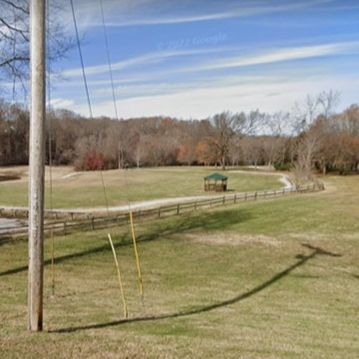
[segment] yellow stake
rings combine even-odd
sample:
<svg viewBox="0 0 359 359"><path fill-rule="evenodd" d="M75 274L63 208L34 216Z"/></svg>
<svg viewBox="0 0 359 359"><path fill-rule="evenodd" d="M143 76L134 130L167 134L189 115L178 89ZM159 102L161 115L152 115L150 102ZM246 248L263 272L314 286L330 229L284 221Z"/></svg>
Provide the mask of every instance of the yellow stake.
<svg viewBox="0 0 359 359"><path fill-rule="evenodd" d="M110 234L108 234L108 238L111 246L117 271L119 283L121 293L123 304L124 317L127 318L128 316L128 312L127 305L124 293L123 285L122 280L121 273L119 265L117 258L116 252L113 244L112 239Z"/></svg>
<svg viewBox="0 0 359 359"><path fill-rule="evenodd" d="M130 209L129 213L131 228L132 237L133 241L135 255L137 268L139 284L140 294L143 300L144 293L142 276L141 271L140 261L137 246L136 237L134 224L132 211Z"/></svg>
<svg viewBox="0 0 359 359"><path fill-rule="evenodd" d="M52 290L52 296L56 295L55 294L55 278L54 261L54 241L53 230L51 230L51 264L52 282L51 288Z"/></svg>

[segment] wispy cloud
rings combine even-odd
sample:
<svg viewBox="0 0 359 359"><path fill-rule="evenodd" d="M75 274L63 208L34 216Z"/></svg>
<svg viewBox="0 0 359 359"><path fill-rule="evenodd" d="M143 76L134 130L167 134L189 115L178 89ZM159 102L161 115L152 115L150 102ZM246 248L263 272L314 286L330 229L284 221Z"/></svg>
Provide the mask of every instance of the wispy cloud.
<svg viewBox="0 0 359 359"><path fill-rule="evenodd" d="M108 0L104 2L107 27L148 26L165 25L211 21L250 17L258 15L277 13L291 11L298 11L310 8L315 8L335 2L335 0L303 0L290 2L286 0L230 0L223 2L219 2L215 0L196 0L196 2L192 2L188 0L125 0L121 1L115 0ZM78 16L79 26L83 29L94 27L103 26L99 14L100 9L98 2L90 2L87 0L79 0L76 5L76 12ZM64 20L67 28L71 29L71 25L69 21ZM71 17L64 16L64 19L70 19Z"/></svg>
<svg viewBox="0 0 359 359"><path fill-rule="evenodd" d="M123 60L112 64L112 71L119 71L139 66L155 64L178 57L188 57L200 55L217 54L217 59L205 62L197 59L198 65L182 66L172 69L168 68L162 71L155 71L152 77L176 73L196 72L231 68L235 68L269 64L281 62L322 57L325 56L332 56L359 51L359 42L343 42L341 43L335 43L270 49L265 52L253 54L240 55L224 58L226 53L235 51L238 52L242 50L238 48L236 50L232 47L222 47L199 49L187 49L168 51L156 51ZM86 67L85 71L88 76L104 74L108 72L108 64L101 64L99 65ZM82 76L82 70L78 68L66 70L62 73L65 78L73 78ZM124 79L119 82L136 82L136 76L132 76L128 80ZM141 81L144 75L140 73L139 80ZM103 81L98 80L98 84L103 84ZM220 55L222 59L217 60ZM147 73L147 78L151 78ZM97 84L95 80L93 84Z"/></svg>
<svg viewBox="0 0 359 359"><path fill-rule="evenodd" d="M52 106L56 108L67 108L72 107L75 103L75 101L67 99L61 98L55 98L51 100L51 106Z"/></svg>
<svg viewBox="0 0 359 359"><path fill-rule="evenodd" d="M141 65L147 65L160 62L167 59L177 57L191 56L205 54L222 52L225 48L220 48L195 49L165 50L167 51L156 51L135 57L130 58L122 61L116 62L112 64L112 70L115 71L122 70L136 66ZM90 66L86 67L85 70L87 75L96 75L108 72L109 71L108 64L100 64L102 65ZM61 74L66 77L75 77L82 76L82 70L79 68L72 69L66 70Z"/></svg>
<svg viewBox="0 0 359 359"><path fill-rule="evenodd" d="M272 1L271 5L268 1L253 1L237 3L230 2L230 6L224 6L227 4L220 3L216 10L208 13L191 13L179 15L174 15L169 12L163 11L161 8L168 9L168 6L162 6L161 1L154 1L150 3L152 8L151 11L144 11L150 15L140 17L127 15L122 17L109 14L109 19L107 26L117 27L147 25L157 25L176 24L230 19L231 18L240 18L272 13L299 10L307 8L330 3L335 0L305 0L289 3L286 1ZM102 26L101 22L95 20L96 16L87 15L88 26ZM146 5L139 2L139 7ZM172 0L172 4L176 6L176 2ZM227 7L228 10L220 10ZM112 4L111 9L116 5ZM154 7L158 11L153 11ZM91 16L92 20L88 21Z"/></svg>
<svg viewBox="0 0 359 359"><path fill-rule="evenodd" d="M318 93L324 89L337 88L349 101L354 99L352 95L355 91L355 85L350 77L325 76L313 76L289 81L277 80L246 82L232 86L204 87L168 94L131 98L118 101L118 106L121 117L125 118L155 115L162 115L186 118L205 118L224 110L239 111L249 111L258 108L262 111L272 112L281 110L290 111L295 101L304 97L309 93ZM108 101L103 102L99 101L95 106L95 114L107 113L112 104ZM86 114L86 107L81 106L73 109ZM351 103L345 102L342 106L346 106Z"/></svg>
<svg viewBox="0 0 359 359"><path fill-rule="evenodd" d="M295 101L308 93L334 88L343 92L345 101L357 102L357 93L354 82L358 77L357 63L359 55L359 45L355 14L356 2L336 0L226 0L221 2L214 0L103 0L106 20L111 48L112 64L118 107L122 117L163 114L184 117L204 117L225 109L236 111L260 107L263 111L284 110ZM112 115L111 91L102 34L99 2L90 0L76 0L75 6L78 19L82 26L81 33L87 32L87 45L85 63L93 65L86 68L91 97L95 114ZM65 106L87 115L86 100L81 79L82 71L77 67L79 63L74 51L74 57L63 65L72 67L62 73L66 81L57 82L53 105L57 107ZM218 42L196 41L209 36L214 30L225 35L225 41ZM60 16L71 24L71 17Z"/></svg>
<svg viewBox="0 0 359 359"><path fill-rule="evenodd" d="M295 47L291 47L280 49L275 49L261 54L245 56L239 56L228 58L223 60L215 61L195 67L185 69L185 71L202 71L220 69L261 65L287 61L292 61L304 59L315 58L326 56L330 56L349 53L355 51L356 53L359 49L359 42L346 42L342 43L336 43L307 46Z"/></svg>

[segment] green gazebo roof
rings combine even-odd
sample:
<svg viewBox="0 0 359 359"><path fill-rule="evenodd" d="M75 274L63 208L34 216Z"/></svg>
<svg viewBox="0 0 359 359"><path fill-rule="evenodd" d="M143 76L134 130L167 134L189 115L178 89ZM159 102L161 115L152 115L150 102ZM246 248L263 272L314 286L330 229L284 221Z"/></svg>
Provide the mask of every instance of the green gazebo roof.
<svg viewBox="0 0 359 359"><path fill-rule="evenodd" d="M210 175L205 177L204 179L206 180L223 181L227 180L229 178L219 173L214 173Z"/></svg>

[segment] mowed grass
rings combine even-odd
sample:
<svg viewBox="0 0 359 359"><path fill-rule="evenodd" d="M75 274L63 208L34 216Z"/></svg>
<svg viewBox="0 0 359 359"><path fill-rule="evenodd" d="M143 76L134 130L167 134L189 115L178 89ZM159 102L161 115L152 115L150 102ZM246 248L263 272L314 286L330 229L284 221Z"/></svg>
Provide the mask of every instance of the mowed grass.
<svg viewBox="0 0 359 359"><path fill-rule="evenodd" d="M215 171L221 171L213 168L187 167L162 167L158 168L104 171L103 175L107 197L110 206L125 204L129 201L141 201L165 198L200 195L208 194L203 191L203 177ZM81 172L73 173L70 167L54 168L53 179L53 208L105 207L105 199L100 172ZM240 192L281 188L282 184L278 181L280 176L270 176L263 174L251 174L227 171L224 173L229 177L228 190ZM26 171L24 167L10 169L8 168L0 169L0 174L19 173L23 176L21 180L0 182L0 205L17 206L26 206L28 197L28 187ZM47 188L46 204L49 208L49 172L47 168Z"/></svg>
<svg viewBox="0 0 359 359"><path fill-rule="evenodd" d="M0 358L225 358L341 358L345 359L358 358L359 348L359 209L359 177L331 177L326 180L328 188L326 192L244 204L157 221L136 223L145 289L144 305L139 298L133 250L127 227L112 231L123 275L130 316L127 321L123 321L121 300L111 251L104 232L79 233L65 237L56 237L56 294L51 296L51 274L49 264L45 271L45 333L31 334L26 331L26 283L27 243L23 241L0 243ZM45 257L49 260L50 242L47 238Z"/></svg>

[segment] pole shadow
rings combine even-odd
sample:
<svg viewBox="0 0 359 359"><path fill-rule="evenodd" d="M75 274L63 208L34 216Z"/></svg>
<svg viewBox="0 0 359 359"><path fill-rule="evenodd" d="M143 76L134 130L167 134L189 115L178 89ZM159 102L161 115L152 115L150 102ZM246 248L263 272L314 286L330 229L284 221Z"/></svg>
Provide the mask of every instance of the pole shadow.
<svg viewBox="0 0 359 359"><path fill-rule="evenodd" d="M169 236L200 228L208 231L223 228L238 221L245 221L251 218L251 215L247 212L243 210L234 212L229 210L218 213L203 213L195 216L185 217L180 217L179 220L174 223L165 224L161 223L157 224L154 228L147 233L138 236L137 241L140 243L145 243L150 242ZM105 238L106 244L87 250L56 257L54 263L57 264L65 262L69 260L80 258L90 255L102 253L111 251L107 241ZM119 241L114 244L116 249L122 247L131 246L133 243L132 239L128 233L119 237ZM28 270L28 265L24 265L1 272L0 273L0 277L20 273ZM51 265L51 259L44 260L44 267Z"/></svg>
<svg viewBox="0 0 359 359"><path fill-rule="evenodd" d="M68 333L92 329L98 329L111 327L130 323L162 320L167 319L171 319L195 315L207 312L237 303L249 298L264 290L290 274L291 272L307 263L307 262L320 255L334 257L341 257L341 254L334 253L324 250L319 247L315 247L309 244L304 243L302 246L311 250L312 252L308 255L301 254L296 256L298 260L297 262L275 275L263 283L246 292L229 299L204 306L192 309L185 310L173 313L155 315L125 319L101 323L57 329L49 331L51 333Z"/></svg>

